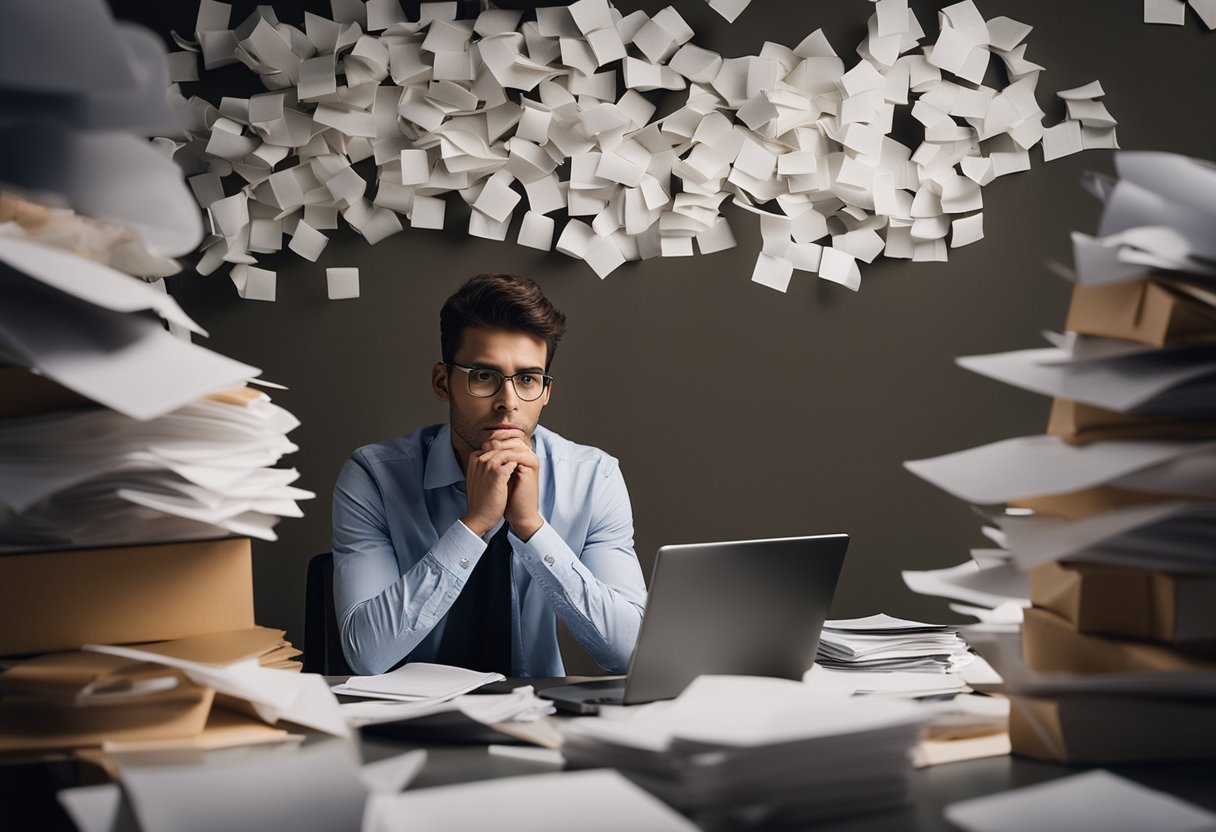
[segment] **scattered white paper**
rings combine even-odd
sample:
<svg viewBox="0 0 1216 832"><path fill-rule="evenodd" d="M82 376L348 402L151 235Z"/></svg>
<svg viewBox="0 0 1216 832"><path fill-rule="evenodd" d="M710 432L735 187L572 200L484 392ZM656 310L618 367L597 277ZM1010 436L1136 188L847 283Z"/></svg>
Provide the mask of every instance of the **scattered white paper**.
<svg viewBox="0 0 1216 832"><path fill-rule="evenodd" d="M1139 832L1148 828L1161 832L1188 832L1216 828L1216 815L1178 798L1144 786L1104 770L1095 770L1005 792L955 803L946 807L945 816L950 822L969 832L1012 832L1029 828L1051 829L1060 832L1080 832L1098 828L1112 832Z"/></svg>

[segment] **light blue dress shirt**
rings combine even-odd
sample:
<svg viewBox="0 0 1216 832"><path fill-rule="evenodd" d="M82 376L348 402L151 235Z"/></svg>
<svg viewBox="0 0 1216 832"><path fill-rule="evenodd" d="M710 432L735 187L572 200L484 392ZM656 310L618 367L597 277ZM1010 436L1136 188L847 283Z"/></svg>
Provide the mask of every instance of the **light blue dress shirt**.
<svg viewBox="0 0 1216 832"><path fill-rule="evenodd" d="M412 661L433 661L441 644L447 613L497 528L481 539L458 520L467 510L465 479L453 449L449 424L427 426L406 436L359 448L341 469L333 495L334 600L344 654L356 674L382 674L406 656ZM632 506L616 459L593 447L578 445L538 425L531 440L539 462L539 509L545 524L526 542L509 532L512 549L512 676L564 676L554 616L559 614L577 640L607 672L626 672L646 602L645 584L633 546Z"/></svg>

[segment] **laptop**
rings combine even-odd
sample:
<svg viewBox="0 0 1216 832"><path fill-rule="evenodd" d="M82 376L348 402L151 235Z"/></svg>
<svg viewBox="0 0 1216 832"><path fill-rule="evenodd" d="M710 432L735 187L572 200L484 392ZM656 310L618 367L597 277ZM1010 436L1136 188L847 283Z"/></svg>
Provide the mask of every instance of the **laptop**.
<svg viewBox="0 0 1216 832"><path fill-rule="evenodd" d="M699 674L756 675L800 679L815 661L821 630L828 613L849 539L844 533L814 536L664 546L658 550L645 612L627 676L545 688L537 696L552 700L560 711L595 714L605 704L636 704L677 697Z"/></svg>

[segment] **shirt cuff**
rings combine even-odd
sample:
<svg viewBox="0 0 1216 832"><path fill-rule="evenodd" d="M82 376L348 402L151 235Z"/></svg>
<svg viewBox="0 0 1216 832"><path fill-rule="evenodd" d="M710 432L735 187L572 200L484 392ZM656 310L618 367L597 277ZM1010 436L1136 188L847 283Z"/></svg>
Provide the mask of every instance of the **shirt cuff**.
<svg viewBox="0 0 1216 832"><path fill-rule="evenodd" d="M508 536L514 551L520 555L526 566L538 566L552 572L560 564L566 564L572 559L577 559L567 543L547 521L525 542L512 532Z"/></svg>
<svg viewBox="0 0 1216 832"><path fill-rule="evenodd" d="M471 571L487 548L486 541L474 533L458 519L449 528L439 539L431 550L430 555L439 565L463 583L468 578Z"/></svg>

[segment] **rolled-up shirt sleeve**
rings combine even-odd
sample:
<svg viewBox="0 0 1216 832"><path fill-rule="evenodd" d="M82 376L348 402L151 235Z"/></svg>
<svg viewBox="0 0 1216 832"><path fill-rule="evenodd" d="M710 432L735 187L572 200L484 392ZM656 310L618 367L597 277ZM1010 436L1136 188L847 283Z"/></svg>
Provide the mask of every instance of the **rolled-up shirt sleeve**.
<svg viewBox="0 0 1216 832"><path fill-rule="evenodd" d="M582 549L577 554L548 521L525 542L512 534L508 536L517 557L539 585L574 637L605 670L615 673L626 673L639 630L646 601L645 583L634 548L632 510L625 482L616 461L608 456L594 478L590 499L592 514Z"/></svg>
<svg viewBox="0 0 1216 832"><path fill-rule="evenodd" d="M334 601L343 652L351 669L362 675L383 673L413 651L450 609L467 577L486 548L486 542L457 520L449 526L423 556L402 574L392 538L382 494L366 463L356 455L346 462L339 475L333 494Z"/></svg>

